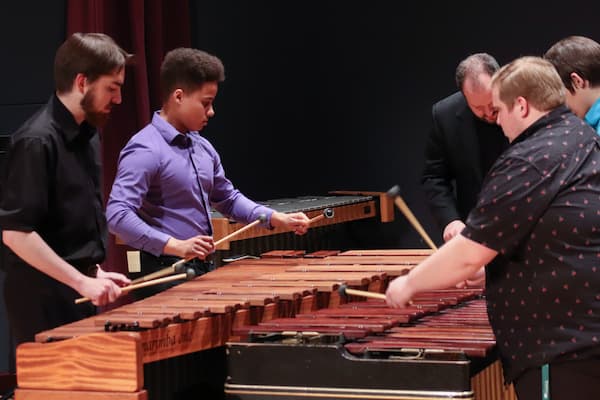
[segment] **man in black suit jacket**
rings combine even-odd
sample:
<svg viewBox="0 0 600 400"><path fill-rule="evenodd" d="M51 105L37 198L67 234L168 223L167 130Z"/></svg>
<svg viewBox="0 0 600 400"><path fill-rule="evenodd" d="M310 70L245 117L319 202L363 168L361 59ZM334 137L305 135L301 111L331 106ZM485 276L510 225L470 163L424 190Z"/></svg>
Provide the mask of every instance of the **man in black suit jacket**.
<svg viewBox="0 0 600 400"><path fill-rule="evenodd" d="M432 110L433 125L427 143L425 153L425 164L421 182L433 215L443 232L444 242L461 232L465 226L463 222L470 210L474 207L485 175L497 158L509 143L501 129L496 123L496 112L492 106L490 79L494 72L499 69L499 65L493 57L485 53L477 53L466 58L458 66L456 72L456 81L459 91L445 98L433 105Z"/></svg>

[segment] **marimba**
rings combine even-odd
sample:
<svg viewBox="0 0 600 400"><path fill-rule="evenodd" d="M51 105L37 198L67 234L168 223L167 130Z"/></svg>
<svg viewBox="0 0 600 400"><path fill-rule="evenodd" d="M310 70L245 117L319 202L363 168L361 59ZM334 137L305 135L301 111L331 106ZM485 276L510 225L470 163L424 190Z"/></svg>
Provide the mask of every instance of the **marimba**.
<svg viewBox="0 0 600 400"><path fill-rule="evenodd" d="M259 260L240 260L150 297L92 317L40 333L36 337L36 343L25 343L17 349L17 400L88 398L92 399L109 398L118 400L143 399L174 399L189 386L193 388L198 378L216 381L221 390L227 374L234 380L227 382L228 397L238 398L233 385L251 383L240 381L239 368L231 364L232 354L229 349L229 371L225 371L225 346L262 332L267 324L283 320L309 320L314 313L333 314L349 303L337 290L341 283L356 289L383 292L390 278L403 274L432 252L428 250L390 250L386 251L351 251L334 255L330 252L317 253L310 257L288 258L296 253L292 251L272 252ZM349 330L346 322L318 327L321 333L355 339L354 344L344 343L347 354L358 354L361 340L373 340L370 336L386 334L404 321L416 320L439 310L440 306L432 304L430 299L410 316L390 315L379 318L374 310L367 310L364 314L372 313L368 330L365 320ZM463 376L470 373L469 361L464 358ZM294 329L287 321L285 329L277 327L277 334ZM263 364L254 361L253 371L263 370ZM223 356L221 364L207 364ZM480 294L476 291L469 294L470 298ZM365 307L372 302L357 302ZM425 359L420 365L432 364Z"/></svg>
<svg viewBox="0 0 600 400"><path fill-rule="evenodd" d="M259 326L249 341L228 343L228 379L226 389L227 399L324 399L328 398L379 399L474 399L471 376L474 372L473 361L490 355L495 342L490 337L491 331L485 332L474 329L444 329L414 326L403 328L394 328L401 321L414 321L417 310L405 310L405 314L386 314L376 302L368 301L365 307L349 304L333 314L317 312L303 316L295 323L279 320ZM322 325L337 327L343 334L302 333L299 329L318 332ZM471 308L479 309L481 300L472 300L463 305L463 313ZM453 307L447 312L459 314ZM282 331L282 329L292 329L297 331Z"/></svg>
<svg viewBox="0 0 600 400"><path fill-rule="evenodd" d="M327 195L317 195L267 200L260 203L282 213L303 212L310 218L321 215L326 208L333 212L334 218L325 218L311 224L311 229L304 235L297 235L282 228L266 229L260 226L253 227L218 245L214 260L217 266L222 265L222 260L244 256L257 256L274 249L301 249L307 252L313 252L323 249L353 248L358 245L348 238L352 236L352 224L359 223L361 229L372 221L369 227L377 225L381 222L392 222L395 216L393 200L383 192L332 191ZM210 212L213 229L213 236L218 240L240 230L245 225L229 219L214 209ZM134 250L126 246L117 236L116 243L128 250Z"/></svg>
<svg viewBox="0 0 600 400"><path fill-rule="evenodd" d="M337 191L324 196L307 196L269 200L261 203L277 211L286 213L304 212L310 219L322 213L325 208L333 211L334 218L326 218L312 224L310 229L305 235L299 236L279 228L268 230L258 227L250 229L217 247L217 260L240 255L253 255L257 256L265 252L276 249L302 249L309 252L325 249L335 249L356 247L355 243L349 243L348 232L354 222L363 225L369 221L374 221L377 225L381 222L390 222L394 220L394 203L384 192L363 192ZM221 238L239 230L243 225L230 220L213 210L211 217L215 238Z"/></svg>

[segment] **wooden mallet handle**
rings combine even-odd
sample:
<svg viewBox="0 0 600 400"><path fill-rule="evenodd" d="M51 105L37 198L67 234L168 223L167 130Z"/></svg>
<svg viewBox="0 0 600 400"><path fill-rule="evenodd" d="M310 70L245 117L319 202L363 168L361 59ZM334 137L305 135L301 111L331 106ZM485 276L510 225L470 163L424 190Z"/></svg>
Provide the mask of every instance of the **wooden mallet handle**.
<svg viewBox="0 0 600 400"><path fill-rule="evenodd" d="M189 260L185 259L182 259L177 261L170 266L138 278L132 281L132 284L136 284L153 280L176 273L182 273L183 269L183 264Z"/></svg>
<svg viewBox="0 0 600 400"><path fill-rule="evenodd" d="M399 188L397 185L388 190L387 195L393 198L396 205L412 225L429 246L431 249L435 250L439 249L437 247L425 231L422 226L399 194Z"/></svg>
<svg viewBox="0 0 600 400"><path fill-rule="evenodd" d="M386 300L386 294L372 292L353 289L349 288L345 285L341 285L338 289L339 293L344 297L351 295L375 299Z"/></svg>
<svg viewBox="0 0 600 400"><path fill-rule="evenodd" d="M338 291L342 297L347 297L345 296L351 295L382 300L386 300L386 294L372 292L353 289L349 288L343 283L338 289ZM407 305L413 305L413 301L408 301Z"/></svg>
<svg viewBox="0 0 600 400"><path fill-rule="evenodd" d="M232 239L232 238L257 225L266 222L267 218L264 214L261 214L258 219L233 232L214 242L214 246L216 247L223 243L228 241Z"/></svg>
<svg viewBox="0 0 600 400"><path fill-rule="evenodd" d="M195 277L195 272L193 269L189 269L184 273L182 273L165 277L127 286L121 288L122 294L133 290L155 285L169 282L177 280L187 279L191 279ZM82 297L75 300L75 304L79 304L92 300L86 297Z"/></svg>

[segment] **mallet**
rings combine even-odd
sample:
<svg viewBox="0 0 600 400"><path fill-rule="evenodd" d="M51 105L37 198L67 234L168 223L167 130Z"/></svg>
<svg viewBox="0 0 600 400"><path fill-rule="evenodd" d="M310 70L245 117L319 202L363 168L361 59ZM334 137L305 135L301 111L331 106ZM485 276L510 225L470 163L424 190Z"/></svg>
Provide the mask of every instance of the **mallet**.
<svg viewBox="0 0 600 400"><path fill-rule="evenodd" d="M135 284L148 281L176 273L179 273L183 271L184 265L187 261L191 260L196 257L192 257L190 258L184 258L177 261L168 267L162 269L136 279L131 282ZM265 214L260 214L259 218L252 222L213 243L215 248L222 243L227 241L245 231L261 223L266 222L266 218Z"/></svg>
<svg viewBox="0 0 600 400"><path fill-rule="evenodd" d="M312 224L325 218L330 219L334 218L334 210L330 208L325 208L322 213L314 217L309 220L309 224Z"/></svg>
<svg viewBox="0 0 600 400"><path fill-rule="evenodd" d="M425 231L422 226L399 194L400 190L399 186L395 185L385 193L391 198L393 198L396 205L429 246L431 249L435 250L439 249L437 247Z"/></svg>
<svg viewBox="0 0 600 400"><path fill-rule="evenodd" d="M178 280L182 280L184 279L189 280L193 279L196 275L194 269L190 268L186 270L186 272L152 280L147 281L140 283L127 286L121 288L122 294L133 290L173 281ZM92 300L86 297L82 297L75 300L75 304L83 303Z"/></svg>

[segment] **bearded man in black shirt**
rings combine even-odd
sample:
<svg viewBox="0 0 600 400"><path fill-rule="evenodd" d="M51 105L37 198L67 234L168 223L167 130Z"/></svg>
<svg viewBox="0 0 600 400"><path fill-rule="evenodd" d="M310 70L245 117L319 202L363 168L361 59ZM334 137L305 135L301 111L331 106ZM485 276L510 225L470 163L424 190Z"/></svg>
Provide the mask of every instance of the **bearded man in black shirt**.
<svg viewBox="0 0 600 400"><path fill-rule="evenodd" d="M417 292L448 287L469 277L482 265L487 265L486 298L490 320L503 365L506 380L514 383L519 399L572 400L575 388L578 400L597 399L600 387L600 256L600 139L594 130L565 106L565 89L558 74L550 62L537 57L523 57L501 68L492 78L492 96L498 122L510 142L509 148L499 157L486 176L477 204L470 213L463 230L408 274L393 280L386 293L388 305L402 308ZM549 397L542 397L542 391L549 388Z"/></svg>
<svg viewBox="0 0 600 400"><path fill-rule="evenodd" d="M95 305L104 305L115 300L121 293L120 286L130 282L124 275L105 271L96 266L105 259L107 232L101 190L101 172L99 139L96 128L104 125L113 106L121 103L121 88L124 82L125 66L129 56L107 35L96 33L81 34L77 33L68 38L57 50L54 68L56 91L45 105L12 135L7 159L2 178L0 201L0 225L3 241L7 248L5 260L5 301L11 330L17 344L33 340L36 333L89 316L95 311L90 303L75 305L74 300L80 295L90 298Z"/></svg>

